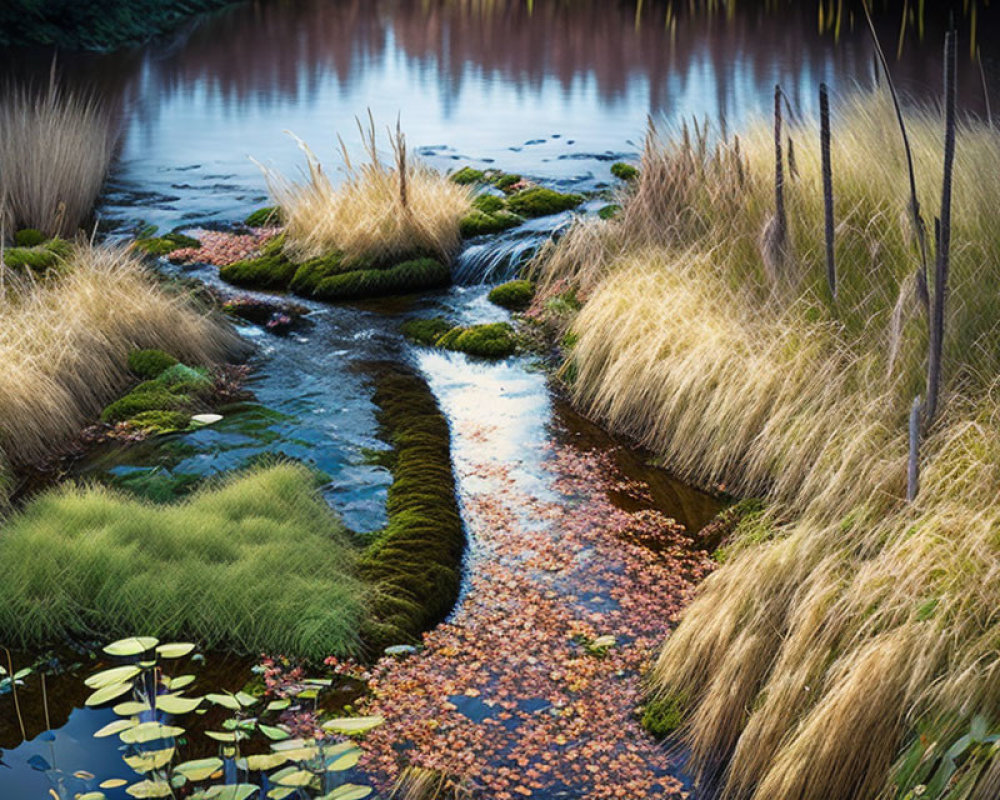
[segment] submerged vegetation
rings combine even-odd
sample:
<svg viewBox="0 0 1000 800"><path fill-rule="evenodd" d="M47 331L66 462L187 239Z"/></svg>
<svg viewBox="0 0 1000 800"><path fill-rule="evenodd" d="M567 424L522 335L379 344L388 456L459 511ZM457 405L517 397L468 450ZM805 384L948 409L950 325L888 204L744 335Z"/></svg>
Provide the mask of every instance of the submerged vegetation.
<svg viewBox="0 0 1000 800"><path fill-rule="evenodd" d="M910 746L935 763L981 714L990 728L1000 726L995 635L998 509L1000 330L1000 230L994 223L1000 183L980 177L1000 173L1000 136L974 119L958 124L942 400L920 448L921 485L913 503L907 503L908 421L914 394L924 394L929 324L919 290L919 250L907 184L907 168L892 105L879 95L840 99L834 104L831 157L835 191L836 296L829 281L819 124L803 119L781 133L776 203L774 125L762 122L728 142L711 142L706 127L669 141L650 132L637 179L616 219L578 224L539 264L541 302L571 284L585 303L573 325L573 393L586 411L655 450L672 470L690 479L767 500L769 511L732 547L666 644L652 675L657 703L684 701L682 734L703 781L719 780L724 797L816 799L895 796L901 754ZM944 124L938 112L914 109L904 114L924 214L940 215ZM991 759L986 786L1000 763L993 750L975 762L976 776ZM901 797L916 784L897 787Z"/></svg>
<svg viewBox="0 0 1000 800"><path fill-rule="evenodd" d="M188 635L210 647L227 647L240 652L291 652L316 659L359 651L358 632L366 604L366 589L355 573L357 558L348 533L317 492L314 476L304 467L282 464L234 476L218 486L203 488L179 504L163 506L139 501L100 487L64 487L41 497L6 522L0 542L0 563L4 563L4 601L0 614L0 633L5 641L25 646L56 642L72 636L129 635L142 630L162 636Z"/></svg>
<svg viewBox="0 0 1000 800"><path fill-rule="evenodd" d="M441 317L417 318L406 321L401 328L405 337L418 344L455 351L482 358L505 358L514 354L518 347L518 339L515 329L508 322L489 323L467 326L457 326Z"/></svg>

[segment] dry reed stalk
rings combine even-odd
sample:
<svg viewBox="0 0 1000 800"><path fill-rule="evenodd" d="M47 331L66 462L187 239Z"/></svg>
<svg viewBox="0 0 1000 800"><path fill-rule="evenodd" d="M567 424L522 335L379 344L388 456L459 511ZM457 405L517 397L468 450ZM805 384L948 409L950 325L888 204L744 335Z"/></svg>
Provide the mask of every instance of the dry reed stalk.
<svg viewBox="0 0 1000 800"><path fill-rule="evenodd" d="M823 180L824 213L827 277L828 286L833 302L837 301L837 283L835 253L834 189L833 185L832 170L830 113L828 89L825 84L820 84L821 151Z"/></svg>

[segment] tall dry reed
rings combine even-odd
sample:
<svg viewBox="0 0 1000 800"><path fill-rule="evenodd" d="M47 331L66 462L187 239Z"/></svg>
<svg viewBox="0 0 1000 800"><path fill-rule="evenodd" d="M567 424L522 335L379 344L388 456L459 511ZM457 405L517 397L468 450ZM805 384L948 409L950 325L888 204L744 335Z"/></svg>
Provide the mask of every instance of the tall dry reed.
<svg viewBox="0 0 1000 800"><path fill-rule="evenodd" d="M907 505L908 419L913 397L926 389L927 315L915 289L922 258L908 185L907 161L891 101L878 95L831 99L831 159L836 165L837 304L829 293L822 157L815 119L792 123L799 178L785 182L788 276L776 289L767 272L761 234L774 216L775 141L771 121L761 120L735 141L699 148L689 141L649 136L639 182L616 221L578 226L536 264L543 292L573 284L587 301L574 324L575 399L589 413L658 451L667 466L690 479L770 499L770 534L735 542L724 565L707 581L659 656L652 677L655 688L687 706L683 735L704 782L717 779L725 798L831 800L893 796L893 764L919 731L943 754L977 713L999 730L1000 608L1000 390L1000 229L993 222L1000 182L981 177L1000 174L1000 137L975 120L958 124L953 176L951 262L938 420L923 442L919 495ZM929 214L940 195L945 124L939 111L917 109L905 114L916 192Z"/></svg>
<svg viewBox="0 0 1000 800"><path fill-rule="evenodd" d="M45 90L22 87L0 89L0 223L8 234L19 228L37 228L51 235L71 236L90 216L113 159L117 138L117 125L113 112L93 94L63 90L53 78Z"/></svg>

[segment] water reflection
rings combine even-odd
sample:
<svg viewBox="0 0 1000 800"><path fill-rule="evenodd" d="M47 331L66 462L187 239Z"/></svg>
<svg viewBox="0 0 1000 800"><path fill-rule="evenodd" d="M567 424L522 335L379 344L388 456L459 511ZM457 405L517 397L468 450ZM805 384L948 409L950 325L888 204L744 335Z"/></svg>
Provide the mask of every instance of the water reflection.
<svg viewBox="0 0 1000 800"><path fill-rule="evenodd" d="M261 158L288 172L301 164L300 153L282 131L292 129L332 162L336 131L350 135L354 117L369 108L383 124L401 115L412 144L439 168L467 161L502 164L505 168L586 187L607 179L607 160L634 153L649 113L673 120L704 114L733 128L765 108L774 83L780 81L799 109L812 110L819 81L841 88L872 82L872 51L855 4L842 2L699 3L717 13L682 13L680 3L535 0L300 0L294 3L257 1L242 4L190 24L171 38L131 52L109 56L59 56L67 76L101 87L105 94L122 99L129 110L128 136L101 213L123 222L142 217L165 226L232 220L265 198L264 182L247 156ZM947 15L937 3L922 22L907 3L879 3L879 30L890 51L899 51L893 70L904 93L936 98L941 81L940 33ZM966 59L960 79L964 106L977 113L985 108L979 66ZM47 74L49 53L19 54L4 67L7 75ZM956 5L967 44L975 31L989 30L991 9ZM1000 87L993 41L983 41L987 84ZM909 24L899 27L904 6Z"/></svg>

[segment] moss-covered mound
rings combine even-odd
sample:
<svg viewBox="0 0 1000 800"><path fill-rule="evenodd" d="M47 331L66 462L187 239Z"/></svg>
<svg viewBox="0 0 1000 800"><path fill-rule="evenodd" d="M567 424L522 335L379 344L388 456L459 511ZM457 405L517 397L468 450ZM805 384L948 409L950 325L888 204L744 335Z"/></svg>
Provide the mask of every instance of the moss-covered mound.
<svg viewBox="0 0 1000 800"><path fill-rule="evenodd" d="M44 233L37 229L29 228L17 231L14 236L14 243L16 247L23 247L28 248L35 247L44 243L48 238Z"/></svg>
<svg viewBox="0 0 1000 800"><path fill-rule="evenodd" d="M37 242L33 244L25 244L4 250L3 255L3 261L8 268L16 270L30 270L34 273L41 274L58 267L70 254L73 249L68 241L58 238L46 240L43 235L40 243L34 235L37 231L27 230L18 232L17 242ZM20 234L29 234L24 237Z"/></svg>
<svg viewBox="0 0 1000 800"><path fill-rule="evenodd" d="M500 172L490 178L490 183L497 188L506 193L513 192L513 187L522 182L522 176L518 174L512 174Z"/></svg>
<svg viewBox="0 0 1000 800"><path fill-rule="evenodd" d="M529 307L534 297L535 291L535 284L528 280L515 280L497 286L490 291L488 298L492 303L512 311L523 311Z"/></svg>
<svg viewBox="0 0 1000 800"><path fill-rule="evenodd" d="M476 236L499 233L522 224L524 220L517 215L504 211L500 211L491 214L480 211L473 211L462 219L460 223L460 230L463 238L471 238Z"/></svg>
<svg viewBox="0 0 1000 800"><path fill-rule="evenodd" d="M160 237L153 236L140 238L134 242L134 246L150 255L159 256L164 256L176 250L184 248L200 248L200 242L195 238L179 233L173 232Z"/></svg>
<svg viewBox="0 0 1000 800"><path fill-rule="evenodd" d="M450 180L459 185L471 185L477 183L484 182L486 179L485 172L466 166L451 175Z"/></svg>
<svg viewBox="0 0 1000 800"><path fill-rule="evenodd" d="M205 396L211 391L213 383L207 370L177 363L159 372L156 378L142 382L127 394L107 406L101 414L101 421L110 424L127 421L135 423L137 428L147 427L141 420L149 421L152 417L138 417L149 412L180 412L193 409L198 399Z"/></svg>
<svg viewBox="0 0 1000 800"><path fill-rule="evenodd" d="M598 210L598 217L605 221L616 218L623 208L618 204L609 204L602 207Z"/></svg>
<svg viewBox="0 0 1000 800"><path fill-rule="evenodd" d="M437 339L436 346L446 349L456 351L483 358L505 358L514 354L517 349L517 338L513 327L505 321L464 327L455 327Z"/></svg>
<svg viewBox="0 0 1000 800"><path fill-rule="evenodd" d="M435 345L440 338L455 326L441 316L431 318L416 318L405 321L401 328L403 335L408 339L418 344L429 346Z"/></svg>
<svg viewBox="0 0 1000 800"><path fill-rule="evenodd" d="M611 172L613 176L624 181L631 181L637 179L639 175L639 170L635 167L625 162L616 162L611 167Z"/></svg>
<svg viewBox="0 0 1000 800"><path fill-rule="evenodd" d="M508 199L508 206L511 211L521 216L531 218L551 215L575 208L582 204L585 199L582 195L561 193L544 187L535 186L516 193Z"/></svg>
<svg viewBox="0 0 1000 800"><path fill-rule="evenodd" d="M146 380L151 380L156 378L179 362L175 357L161 350L155 349L143 349L130 352L127 361L128 368L139 377Z"/></svg>
<svg viewBox="0 0 1000 800"><path fill-rule="evenodd" d="M227 282L243 287L276 290L290 290L302 296L333 302L402 294L444 287L451 283L450 267L432 258L415 257L395 264L361 264L349 262L339 253L295 263L286 256L284 250L284 235L271 239L262 249L261 255L220 268L220 277Z"/></svg>
<svg viewBox="0 0 1000 800"><path fill-rule="evenodd" d="M246 217L244 224L249 227L259 228L282 224L282 219L280 208L274 206L259 208Z"/></svg>
<svg viewBox="0 0 1000 800"><path fill-rule="evenodd" d="M164 638L191 638L206 646L256 655L263 651L320 659L332 654L353 654L359 651L358 633L368 592L356 574L356 554L345 529L317 491L315 476L301 465L281 464L238 475L175 504L157 505L99 487L64 486L31 502L24 511L6 522L0 542L0 560L4 573L4 601L0 606L0 639L8 644L30 647L64 642L69 636L113 638L141 631Z"/></svg>
<svg viewBox="0 0 1000 800"><path fill-rule="evenodd" d="M377 652L391 645L417 642L421 633L445 618L459 595L465 536L457 500L450 451L449 427L427 383L415 373L394 365L378 374L374 398L385 437L394 449L393 482L389 489L387 505L389 524L375 539L361 560L361 574L374 586L372 616L364 632L365 643Z"/></svg>

